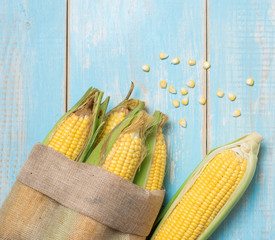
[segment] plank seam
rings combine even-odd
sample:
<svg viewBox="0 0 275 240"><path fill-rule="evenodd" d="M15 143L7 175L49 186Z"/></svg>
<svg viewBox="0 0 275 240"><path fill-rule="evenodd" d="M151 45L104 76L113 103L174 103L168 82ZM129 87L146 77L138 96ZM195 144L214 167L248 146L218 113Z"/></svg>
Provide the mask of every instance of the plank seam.
<svg viewBox="0 0 275 240"><path fill-rule="evenodd" d="M64 92L65 90L64 97L64 101L65 105L64 108L65 112L67 112L69 107L69 72L70 56L69 52L70 46L69 40L70 40L69 26L70 18L70 0L66 0L66 30L65 49L65 75Z"/></svg>
<svg viewBox="0 0 275 240"><path fill-rule="evenodd" d="M209 119L209 115L208 113L210 108L209 83L209 70L206 70L205 73L205 83L206 85L205 90L205 94L207 101L206 100L205 121L206 121L205 126L206 126L205 133L205 149L206 155L209 151L209 123L210 123ZM209 0L205 0L205 60L208 61L209 61L209 19Z"/></svg>

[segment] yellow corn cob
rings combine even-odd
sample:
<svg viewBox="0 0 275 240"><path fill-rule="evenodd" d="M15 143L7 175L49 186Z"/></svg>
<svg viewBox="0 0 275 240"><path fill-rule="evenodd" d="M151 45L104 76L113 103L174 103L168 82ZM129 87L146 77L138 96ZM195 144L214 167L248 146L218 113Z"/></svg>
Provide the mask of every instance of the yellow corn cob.
<svg viewBox="0 0 275 240"><path fill-rule="evenodd" d="M141 111L136 117L134 116L132 117L133 121L130 125L120 132L118 137L111 146L111 148L103 162L102 167L105 169L130 181L132 181L139 166L144 158L146 152L146 148L144 142L144 133L151 123L151 116L146 113L145 111Z"/></svg>
<svg viewBox="0 0 275 240"><path fill-rule="evenodd" d="M181 200L170 214L157 233L154 239L158 240L161 239L165 240L174 239L190 240L197 239L212 221L230 197L242 179L247 168L247 161L241 157L237 156L235 152L231 150L225 150L214 157L208 164L192 186L183 196Z"/></svg>
<svg viewBox="0 0 275 240"><path fill-rule="evenodd" d="M128 109L124 108L120 108L119 111L112 112L106 116L105 124L104 125L101 133L97 141L98 144L108 133L112 131L114 127L115 127L128 115L129 111Z"/></svg>
<svg viewBox="0 0 275 240"><path fill-rule="evenodd" d="M136 171L136 170L142 159L142 140L137 132L128 132L130 133L125 133L120 136L116 141L110 152L107 157L102 167L128 180L132 180Z"/></svg>
<svg viewBox="0 0 275 240"><path fill-rule="evenodd" d="M164 136L162 132L162 128L159 128L157 134L154 152L153 156L152 163L146 187L147 190L160 190L162 187L165 172L166 160L166 146Z"/></svg>
<svg viewBox="0 0 275 240"><path fill-rule="evenodd" d="M81 115L79 116L75 113L73 113L68 116L55 132L50 140L47 144L48 146L70 158L73 160L76 160L83 148L87 139L89 133L90 119L89 115Z"/></svg>
<svg viewBox="0 0 275 240"><path fill-rule="evenodd" d="M92 150L92 146L94 142L94 133L96 137L97 132L97 128L102 125L103 120L109 101L109 96L101 103L103 93L97 89L91 87L82 97L68 112L64 114L54 126L48 134L42 143L63 154L73 160L81 162L84 162L86 157Z"/></svg>

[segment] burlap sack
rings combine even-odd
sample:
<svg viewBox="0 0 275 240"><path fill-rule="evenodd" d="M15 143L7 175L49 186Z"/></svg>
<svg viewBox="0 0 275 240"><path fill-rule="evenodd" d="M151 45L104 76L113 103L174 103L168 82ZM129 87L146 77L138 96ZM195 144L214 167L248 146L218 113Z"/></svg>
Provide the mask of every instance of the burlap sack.
<svg viewBox="0 0 275 240"><path fill-rule="evenodd" d="M97 166L75 162L63 155L48 147L41 144L35 144L25 164L17 176L17 180L11 190L0 211L0 239L21 240L89 240L93 239L136 240L144 239L149 233L163 201L164 191L149 191L141 188L124 179Z"/></svg>

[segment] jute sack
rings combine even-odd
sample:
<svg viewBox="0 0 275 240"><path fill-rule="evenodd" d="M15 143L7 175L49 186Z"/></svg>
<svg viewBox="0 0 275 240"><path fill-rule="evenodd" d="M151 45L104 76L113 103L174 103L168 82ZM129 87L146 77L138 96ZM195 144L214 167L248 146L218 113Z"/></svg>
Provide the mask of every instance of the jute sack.
<svg viewBox="0 0 275 240"><path fill-rule="evenodd" d="M74 240L108 239L121 240L144 240L149 233L163 201L164 191L148 191L100 167L82 163L74 162L62 154L38 142L33 148L17 177L16 181L11 190L0 211L0 239L19 240Z"/></svg>

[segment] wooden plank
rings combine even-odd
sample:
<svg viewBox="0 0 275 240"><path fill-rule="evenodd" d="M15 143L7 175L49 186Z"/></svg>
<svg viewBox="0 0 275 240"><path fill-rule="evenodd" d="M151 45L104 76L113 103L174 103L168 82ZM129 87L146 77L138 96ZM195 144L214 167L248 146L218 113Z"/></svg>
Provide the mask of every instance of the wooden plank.
<svg viewBox="0 0 275 240"><path fill-rule="evenodd" d="M205 148L204 137L204 107L198 104L198 97L205 92L205 84L202 66L204 55L204 0L186 1L179 0L175 1L116 1L115 5L107 1L80 1L72 0L70 7L70 72L69 91L70 103L74 103L87 88L91 85L105 91L106 95L111 95L110 107L113 107L124 98L130 86L130 81L134 82L136 86L133 97L145 100L151 113L157 109L167 113L170 119L165 131L167 138L169 153L165 187L167 191L166 203L176 191L201 159ZM176 109L172 106L172 99L182 99L182 94L172 95L158 86L161 79L167 80L168 84L176 87L178 91L190 79L195 79L196 87L190 90L189 97L190 101L189 106ZM178 121L184 117L188 120L188 126L185 130L179 126ZM182 61L178 66L170 64L171 59L177 55ZM161 61L158 56L161 51L166 52L170 55L168 59ZM142 72L141 66L148 63L152 69L148 73ZM197 59L197 65L192 67L188 66L187 62L189 58Z"/></svg>
<svg viewBox="0 0 275 240"><path fill-rule="evenodd" d="M265 139L260 152L258 167L256 174L250 186L241 200L219 229L213 234L212 239L243 239L274 239L275 234L274 225L275 218L274 201L274 178L273 174L275 167L274 157L275 153L275 127L274 123L275 115L274 103L275 99L275 8L274 1L265 0L261 1L251 1L247 0L241 1L235 0L231 1L210 1L209 10L209 49L211 66L209 84L209 97L208 131L208 145L212 148L225 143L252 131L257 131L262 134ZM238 99L231 103L226 96L219 100L215 94L218 89L222 89L225 93L232 92L236 94ZM247 77L254 77L255 83L252 88L245 84ZM231 116L233 111L239 108L242 113L241 117L235 119Z"/></svg>
<svg viewBox="0 0 275 240"><path fill-rule="evenodd" d="M14 1L0 0L0 93L0 197L0 205L1 205L9 191L21 166L24 162L30 150L35 142L42 141L45 136L64 111L63 89L64 81L64 76L65 24L66 2L50 0L46 1L24 0Z"/></svg>

